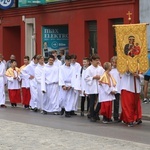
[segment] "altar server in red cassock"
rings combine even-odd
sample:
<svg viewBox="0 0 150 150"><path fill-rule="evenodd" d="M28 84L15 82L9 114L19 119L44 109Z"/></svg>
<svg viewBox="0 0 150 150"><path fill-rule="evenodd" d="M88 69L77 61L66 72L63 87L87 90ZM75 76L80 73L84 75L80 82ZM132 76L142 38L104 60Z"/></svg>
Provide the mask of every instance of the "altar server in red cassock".
<svg viewBox="0 0 150 150"><path fill-rule="evenodd" d="M23 99L22 103L24 106L24 108L28 109L29 107L29 105L31 97L30 90L29 79L27 78L21 73L20 75L22 80L21 82L22 92L22 99ZM20 72L29 64L29 56L25 56L24 59L24 64L22 67L21 65Z"/></svg>
<svg viewBox="0 0 150 150"><path fill-rule="evenodd" d="M20 86L20 80L21 82L20 73L20 69L16 67L17 65L17 64L16 60L11 60L11 67L6 71L6 75L8 82L8 89L10 102L12 106L12 107L16 107L17 105L17 103L21 103L21 99Z"/></svg>
<svg viewBox="0 0 150 150"><path fill-rule="evenodd" d="M116 83L115 79L113 77L110 73L112 66L111 68L111 63L107 62L105 62L103 68L104 66L105 71L103 75L101 77L99 81L100 84L99 89L99 101L101 104L100 114L103 115L103 123L107 123L113 121L111 120L112 112L112 101L115 100L115 93L117 92Z"/></svg>
<svg viewBox="0 0 150 150"><path fill-rule="evenodd" d="M133 124L136 120L136 124L140 124L142 123L141 119L142 115L141 104L140 97L141 87L140 82L142 81L143 77L143 75L142 74L126 72L127 73L123 74L121 81L121 97L122 111L120 119L124 122L128 124L129 127L133 127Z"/></svg>
<svg viewBox="0 0 150 150"><path fill-rule="evenodd" d="M23 68L21 72L25 78L29 79L30 91L31 95L30 104L29 104L32 111L33 109L36 113L38 109L37 108L38 99L37 88L37 83L35 79L35 69L37 66L38 61L37 59L37 55L35 55L32 59L32 60L29 65L27 65L24 69Z"/></svg>

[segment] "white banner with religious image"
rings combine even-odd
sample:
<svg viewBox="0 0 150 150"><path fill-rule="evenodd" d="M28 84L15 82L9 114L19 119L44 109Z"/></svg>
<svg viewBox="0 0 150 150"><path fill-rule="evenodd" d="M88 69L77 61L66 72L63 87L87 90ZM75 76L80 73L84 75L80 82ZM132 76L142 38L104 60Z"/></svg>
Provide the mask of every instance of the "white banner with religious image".
<svg viewBox="0 0 150 150"><path fill-rule="evenodd" d="M138 72L143 73L147 71L149 67L148 57L147 38L147 24L143 23L144 24L131 24L121 25L117 25L113 26L115 27L117 45L116 49L117 53L117 68L120 73L124 73L128 71L132 73Z"/></svg>

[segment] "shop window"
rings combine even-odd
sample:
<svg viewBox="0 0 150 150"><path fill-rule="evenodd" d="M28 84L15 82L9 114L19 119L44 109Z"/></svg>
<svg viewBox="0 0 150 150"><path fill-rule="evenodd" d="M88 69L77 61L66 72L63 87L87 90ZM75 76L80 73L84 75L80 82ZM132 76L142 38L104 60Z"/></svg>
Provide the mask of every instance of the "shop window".
<svg viewBox="0 0 150 150"><path fill-rule="evenodd" d="M97 53L97 22L95 21L88 21L87 24L88 24L89 38L89 49L90 55L92 55L96 53Z"/></svg>

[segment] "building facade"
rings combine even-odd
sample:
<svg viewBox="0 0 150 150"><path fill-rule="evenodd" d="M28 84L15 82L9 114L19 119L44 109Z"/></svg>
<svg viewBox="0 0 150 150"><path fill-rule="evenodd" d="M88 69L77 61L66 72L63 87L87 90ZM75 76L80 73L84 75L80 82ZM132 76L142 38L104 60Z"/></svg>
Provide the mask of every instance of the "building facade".
<svg viewBox="0 0 150 150"><path fill-rule="evenodd" d="M48 57L50 51L54 49L58 50L63 49L70 54L76 54L80 63L82 58L90 55L94 53L98 53L101 58L101 62L109 61L111 57L115 54L115 34L114 30L113 25L118 24L128 24L129 22L127 14L129 10L132 14L132 18L131 23L139 23L139 0L73 0L69 0L65 1L61 0L62 1L56 2L36 5L31 7L17 7L6 10L0 10L0 51L4 56L7 61L12 53L13 54L16 55L19 67L22 64L24 55L28 55L31 57L35 54L39 54L43 53L45 57Z"/></svg>

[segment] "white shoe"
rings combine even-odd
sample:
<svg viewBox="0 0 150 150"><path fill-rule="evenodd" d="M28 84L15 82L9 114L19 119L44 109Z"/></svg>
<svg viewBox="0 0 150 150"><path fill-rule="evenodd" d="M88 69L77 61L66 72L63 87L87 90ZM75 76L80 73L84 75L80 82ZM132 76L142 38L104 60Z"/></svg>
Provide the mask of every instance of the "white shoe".
<svg viewBox="0 0 150 150"><path fill-rule="evenodd" d="M149 100L146 98L144 98L143 103L147 104Z"/></svg>

